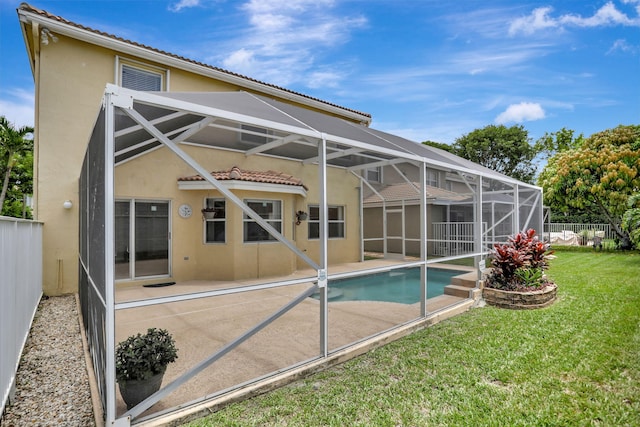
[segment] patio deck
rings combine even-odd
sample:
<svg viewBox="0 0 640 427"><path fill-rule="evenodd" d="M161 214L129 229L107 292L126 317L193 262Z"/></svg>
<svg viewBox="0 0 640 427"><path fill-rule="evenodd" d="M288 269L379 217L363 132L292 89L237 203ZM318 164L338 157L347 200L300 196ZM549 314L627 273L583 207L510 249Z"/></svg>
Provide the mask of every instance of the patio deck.
<svg viewBox="0 0 640 427"><path fill-rule="evenodd" d="M151 415L150 422L164 410L178 406L196 406L207 396L219 402L237 399L242 395L254 395L300 377L303 370L311 371L344 361L383 343L390 341L421 327L415 322L430 324L450 315L441 313L445 308L458 307L450 311L451 315L467 310L472 304L471 300L449 295L444 295L427 300L427 311L436 315L420 319L420 304L406 304L366 301L329 302L328 337L330 360L320 357L320 342L319 301L308 298L210 366L152 407L143 416ZM308 283L264 289L116 311L116 342L153 326L168 329L177 341L179 359L168 367L163 382L164 386L275 312L313 284L311 279ZM122 302L230 288L230 282L202 281L189 281L163 287L126 286L116 289L116 301ZM331 267L331 274L399 265L397 260L377 259ZM300 271L288 277L232 282L234 287L313 277L313 270ZM117 411L120 416L127 410L118 393ZM237 384L246 384L241 390L230 392L226 391ZM402 328L389 330L406 324L405 333ZM469 267L453 266L462 271Z"/></svg>

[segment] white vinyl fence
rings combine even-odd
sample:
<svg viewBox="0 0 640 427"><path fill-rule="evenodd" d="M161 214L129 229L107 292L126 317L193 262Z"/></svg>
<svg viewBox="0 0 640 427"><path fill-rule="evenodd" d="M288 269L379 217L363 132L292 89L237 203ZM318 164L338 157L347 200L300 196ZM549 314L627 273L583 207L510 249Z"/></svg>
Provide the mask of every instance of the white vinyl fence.
<svg viewBox="0 0 640 427"><path fill-rule="evenodd" d="M42 292L42 223L14 218L0 217L0 391L2 399L1 414L11 396L15 383L15 377L21 356Z"/></svg>

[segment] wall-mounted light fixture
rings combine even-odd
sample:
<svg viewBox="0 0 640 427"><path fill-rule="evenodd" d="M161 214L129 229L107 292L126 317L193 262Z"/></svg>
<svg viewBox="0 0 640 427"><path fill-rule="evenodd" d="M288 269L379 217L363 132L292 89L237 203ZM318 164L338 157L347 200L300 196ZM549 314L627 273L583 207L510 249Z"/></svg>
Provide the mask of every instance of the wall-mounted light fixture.
<svg viewBox="0 0 640 427"><path fill-rule="evenodd" d="M51 33L49 29L45 27L41 30L40 34L41 44L44 45L48 45L50 40L56 43L58 42L58 38L52 33Z"/></svg>
<svg viewBox="0 0 640 427"><path fill-rule="evenodd" d="M308 215L306 212L302 211L297 211L296 214L296 225L300 225L301 221L307 220L308 216Z"/></svg>
<svg viewBox="0 0 640 427"><path fill-rule="evenodd" d="M68 210L72 208L73 204L71 200L67 200L63 202L63 207Z"/></svg>

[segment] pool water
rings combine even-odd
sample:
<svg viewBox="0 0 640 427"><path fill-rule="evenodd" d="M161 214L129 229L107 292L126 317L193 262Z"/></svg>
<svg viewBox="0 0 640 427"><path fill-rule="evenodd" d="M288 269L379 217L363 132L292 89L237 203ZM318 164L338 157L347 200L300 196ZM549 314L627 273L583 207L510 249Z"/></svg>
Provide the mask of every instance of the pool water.
<svg viewBox="0 0 640 427"><path fill-rule="evenodd" d="M339 301L373 301L394 302L408 304L420 302L420 268L410 268L345 279L333 280L329 282L329 298L330 302ZM465 271L431 268L427 268L427 298L432 298L443 294L445 286L449 284L452 277L465 273ZM313 296L318 299L318 294Z"/></svg>

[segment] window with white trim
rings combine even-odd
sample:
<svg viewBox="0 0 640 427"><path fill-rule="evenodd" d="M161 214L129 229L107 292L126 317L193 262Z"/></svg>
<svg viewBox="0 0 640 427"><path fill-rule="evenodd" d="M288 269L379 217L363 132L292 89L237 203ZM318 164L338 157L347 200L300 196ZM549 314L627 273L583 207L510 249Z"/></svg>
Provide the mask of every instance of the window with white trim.
<svg viewBox="0 0 640 427"><path fill-rule="evenodd" d="M205 243L226 243L226 203L224 198L205 198L205 208L203 212L204 220L204 227Z"/></svg>
<svg viewBox="0 0 640 427"><path fill-rule="evenodd" d="M435 170L427 170L426 177L426 184L430 186L437 187L439 187L439 172Z"/></svg>
<svg viewBox="0 0 640 427"><path fill-rule="evenodd" d="M164 73L157 71L140 67L136 67L128 64L122 64L121 67L120 83L122 87L142 91L163 91L163 86Z"/></svg>
<svg viewBox="0 0 640 427"><path fill-rule="evenodd" d="M331 205L327 207L328 209L328 238L345 238L345 225L344 206L339 206ZM319 215L319 205L309 205L308 228L308 239L319 239L320 220Z"/></svg>
<svg viewBox="0 0 640 427"><path fill-rule="evenodd" d="M257 145L261 145L271 141L272 139L273 132L265 128L250 125L242 124L240 126L241 131L240 134L240 141L249 143Z"/></svg>
<svg viewBox="0 0 640 427"><path fill-rule="evenodd" d="M282 202L277 200L243 200L246 205L257 213L268 223L278 231L282 233ZM244 213L243 220L244 243L245 242L275 241L276 239L254 220Z"/></svg>
<svg viewBox="0 0 640 427"><path fill-rule="evenodd" d="M370 182L381 183L382 181L382 168L380 165L379 167L371 168L365 170L365 176L366 180Z"/></svg>

